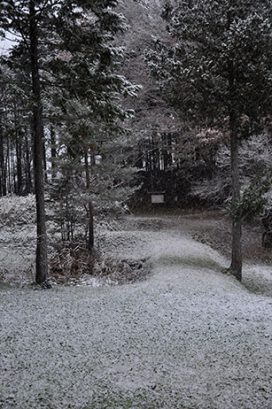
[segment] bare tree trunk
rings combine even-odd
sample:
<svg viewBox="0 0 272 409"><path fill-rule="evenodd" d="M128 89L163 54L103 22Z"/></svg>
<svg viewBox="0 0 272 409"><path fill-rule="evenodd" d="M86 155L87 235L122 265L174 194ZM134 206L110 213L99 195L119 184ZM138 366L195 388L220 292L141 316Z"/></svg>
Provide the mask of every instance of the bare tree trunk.
<svg viewBox="0 0 272 409"><path fill-rule="evenodd" d="M8 137L7 139L7 153L6 158L8 174L8 193L11 193L12 190L11 185L11 158L10 153L11 151L10 146L10 142Z"/></svg>
<svg viewBox="0 0 272 409"><path fill-rule="evenodd" d="M17 183L17 187L16 192L18 195L22 195L23 189L23 185L22 166L22 147L21 143L20 136L16 135L16 161Z"/></svg>
<svg viewBox="0 0 272 409"><path fill-rule="evenodd" d="M40 82L38 59L38 31L35 7L35 0L30 0L29 5L29 24L31 60L32 85L33 97L33 138L34 160L35 195L36 199L37 225L37 236L36 259L36 282L40 284L46 282L48 274L47 245L46 220L45 210L44 189L44 154L43 135L42 112L42 108Z"/></svg>
<svg viewBox="0 0 272 409"><path fill-rule="evenodd" d="M14 102L14 108L13 106L14 114L15 137L15 142L16 162L16 176L17 182L15 185L15 193L18 195L22 195L23 186L22 167L22 147L21 143L20 126L18 119L17 105Z"/></svg>
<svg viewBox="0 0 272 409"><path fill-rule="evenodd" d="M88 236L87 247L90 252L92 252L94 247L94 224L93 205L90 199L89 201L88 206ZM90 176L89 165L88 156L88 152L86 149L84 158L85 160L85 165L86 183L87 193L90 194Z"/></svg>
<svg viewBox="0 0 272 409"><path fill-rule="evenodd" d="M44 132L44 128L43 130L43 134L42 132L43 138L43 156L44 172L44 180L47 184L48 181L47 170L47 163L46 150L46 146Z"/></svg>
<svg viewBox="0 0 272 409"><path fill-rule="evenodd" d="M234 71L233 62L230 62L229 67L229 85L230 99L231 103L229 109L229 122L230 134L231 156L231 170L232 192L232 206L234 212L232 218L232 257L230 269L234 276L240 281L242 280L242 251L241 247L242 225L240 212L236 210L239 203L241 195L240 192L239 158L239 135L238 116L235 110L235 90Z"/></svg>
<svg viewBox="0 0 272 409"><path fill-rule="evenodd" d="M16 184L17 186L16 179L16 174L15 159L15 155L13 150L11 150L11 164L12 178L11 193L16 193Z"/></svg>
<svg viewBox="0 0 272 409"><path fill-rule="evenodd" d="M3 130L1 122L0 123L0 196L5 196L7 193L7 188L6 190L7 182L7 172L4 151L4 139Z"/></svg>
<svg viewBox="0 0 272 409"><path fill-rule="evenodd" d="M25 148L24 146L25 152L25 165L26 189L26 193L28 194L32 192L32 185L31 168L31 164L30 149L27 132L27 129L25 129Z"/></svg>
<svg viewBox="0 0 272 409"><path fill-rule="evenodd" d="M232 192L232 205L234 212L232 218L232 256L230 269L234 276L240 281L242 280L242 251L241 247L242 223L240 212L235 210L237 209L237 204L239 204L241 195L240 190L239 159L239 112L237 108L236 95L235 70L234 65L231 59L228 64L228 76L229 98L229 127L230 133L231 155L231 170ZM230 9L227 16L227 28L229 29L234 18L233 11Z"/></svg>
<svg viewBox="0 0 272 409"><path fill-rule="evenodd" d="M241 217L239 212L234 212L232 223L232 255L231 266L230 268L235 277L240 281L242 280L242 251L241 246L242 226ZM232 188L232 204L234 209L240 201L240 188L239 165L239 144L237 132L236 128L235 123L231 127L231 166Z"/></svg>
<svg viewBox="0 0 272 409"><path fill-rule="evenodd" d="M50 129L50 136L51 154L51 163L52 171L51 176L53 182L56 177L56 163L55 161L57 156L56 141L56 135L53 126L51 126Z"/></svg>

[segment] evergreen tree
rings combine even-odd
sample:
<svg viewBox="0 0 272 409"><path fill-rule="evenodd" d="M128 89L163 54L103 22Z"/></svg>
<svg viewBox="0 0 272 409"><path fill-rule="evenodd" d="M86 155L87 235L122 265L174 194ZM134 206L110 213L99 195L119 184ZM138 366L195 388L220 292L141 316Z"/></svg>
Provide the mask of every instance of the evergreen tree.
<svg viewBox="0 0 272 409"><path fill-rule="evenodd" d="M37 1L31 0L27 1L17 1L9 0L2 3L0 11L0 21L2 28L11 31L20 36L25 43L28 51L28 59L31 69L32 95L31 94L32 106L32 123L33 139L34 161L34 170L35 190L37 217L37 237L36 260L36 282L40 284L46 283L48 273L47 250L47 243L46 222L44 196L44 162L43 139L44 132L43 125L43 112L41 91L40 70L39 62L40 56L41 25L52 5L50 1L45 4L41 1Z"/></svg>
<svg viewBox="0 0 272 409"><path fill-rule="evenodd" d="M3 33L8 30L18 34L25 45L28 55L28 61L31 69L32 87L31 103L33 120L34 158L34 173L37 210L37 242L36 265L36 280L39 284L47 281L47 239L45 217L44 190L44 167L46 163L44 159L44 102L49 94L56 108L60 108L62 119L62 128L71 128L69 134L70 140L65 142L67 148L79 162L86 153L86 149L89 145L88 137L95 124L99 124L96 135L106 128L116 129L117 118L121 119L127 115L122 111L118 95L122 93L130 93L134 91L123 77L114 74L113 69L118 68L112 63L121 52L113 44L114 37L120 30L122 23L122 17L113 10L119 4L117 0L69 1L24 1L8 0L0 3L0 26ZM88 191L89 186L86 168L86 187ZM55 90L46 93L47 87L51 87Z"/></svg>
<svg viewBox="0 0 272 409"><path fill-rule="evenodd" d="M154 50L147 53L147 60L152 71L161 81L164 92L167 97L180 113L183 120L196 126L213 128L222 130L229 135L231 152L232 201L233 209L232 238L232 254L231 271L240 281L242 276L241 227L239 167L239 145L243 132L243 117L248 118L251 132L258 132L263 124L263 118L271 108L272 84L272 3L268 0L180 0L167 3L164 14L173 42L167 45L156 42Z"/></svg>
<svg viewBox="0 0 272 409"><path fill-rule="evenodd" d="M130 115L130 111L122 109L121 96L134 96L139 87L133 85L123 76L118 73L124 57L124 50L113 43L116 34L122 32L124 26L123 17L114 10L117 2L110 1L107 8L99 6L102 2L92 3L86 13L75 14L66 22L67 11L59 15L53 48L54 54L49 60L46 66L47 71L51 74L49 79L53 87L50 97L53 101L53 107L58 109L58 132L65 150L62 155L60 171L64 178L71 181L66 185L66 193L71 201L73 197L78 203L78 189L80 185L81 200L85 206L88 220L88 237L87 246L91 252L94 246L94 225L93 221L94 209L93 201L97 202L96 197L101 197L101 189L96 188L102 184L104 180L117 173L115 168L110 171L105 165L106 154L102 166L96 168L94 157L100 151L105 149L106 144L119 136L122 132L121 122ZM109 184L105 184L105 190L109 188ZM58 184L62 185L62 181L58 180ZM85 179L83 184L82 173ZM102 169L107 169L104 174ZM70 185L70 193L67 189Z"/></svg>

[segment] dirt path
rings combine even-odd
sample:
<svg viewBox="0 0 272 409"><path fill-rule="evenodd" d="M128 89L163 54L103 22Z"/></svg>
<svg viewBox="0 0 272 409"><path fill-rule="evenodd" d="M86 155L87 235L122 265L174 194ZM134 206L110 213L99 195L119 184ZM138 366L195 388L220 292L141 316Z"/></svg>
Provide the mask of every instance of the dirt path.
<svg viewBox="0 0 272 409"><path fill-rule="evenodd" d="M129 409L272 409L271 383L272 379L272 303L271 298L251 293L235 280L218 272L227 262L222 256L210 248L191 239L189 231L181 232L176 219L130 219L123 232L112 232L104 238L104 245L110 253L126 257L149 257L153 275L147 280L137 284L103 288L80 287L56 288L51 291L42 291L5 289L1 291L0 385L0 409L6 409L67 409Z"/></svg>
<svg viewBox="0 0 272 409"><path fill-rule="evenodd" d="M152 214L145 215L145 219L160 219L173 228L178 227L183 231L188 232L202 242L211 246L227 257L231 256L231 221L224 211L201 210L189 211L176 210L168 213L168 215L164 212ZM251 224L247 223L243 225L242 243L244 260L245 262L256 263L272 264L272 250L263 248L261 244L261 239L263 231L262 226L257 224Z"/></svg>
<svg viewBox="0 0 272 409"><path fill-rule="evenodd" d="M188 238L193 238L198 242L206 245L206 254L209 253L208 247L213 249L221 259L221 266L228 267L230 265L231 249L231 223L222 211L208 211L204 212L196 211L196 212L173 214L175 215L148 215L128 218L125 224L129 230L141 229L159 232L166 231L171 234L182 235ZM261 229L257 226L246 225L243 228L242 244L243 248L243 286L253 293L272 297L272 253L271 249L264 249L261 245ZM201 265L200 259L197 265Z"/></svg>

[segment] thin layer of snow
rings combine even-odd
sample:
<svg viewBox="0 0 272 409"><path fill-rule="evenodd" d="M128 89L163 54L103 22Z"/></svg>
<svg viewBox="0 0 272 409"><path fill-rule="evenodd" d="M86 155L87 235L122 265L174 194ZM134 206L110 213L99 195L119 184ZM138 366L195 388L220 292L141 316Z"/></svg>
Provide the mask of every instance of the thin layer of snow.
<svg viewBox="0 0 272 409"><path fill-rule="evenodd" d="M17 196L11 195L9 196L1 197L0 204L0 227L7 225L11 226L15 224L17 225L21 225L29 223L35 223L35 200L34 195L22 196Z"/></svg>
<svg viewBox="0 0 272 409"><path fill-rule="evenodd" d="M21 196L9 195L11 196L2 197L0 201L0 281L8 284L22 287L31 283L34 281L35 271L36 229L36 223L35 225L36 216L35 199L34 195ZM103 239L103 235L115 230L119 228L119 220L104 220L95 220L95 237L99 236ZM49 256L54 253L53 243L57 243L61 239L58 226L50 219L47 223L47 228L49 247L48 246ZM47 202L46 216L52 216L52 203ZM92 282L95 288L98 284L97 280L89 279L88 284L89 286ZM84 226L81 225L77 232L84 235ZM99 285L108 284L107 280L99 280Z"/></svg>
<svg viewBox="0 0 272 409"><path fill-rule="evenodd" d="M150 262L154 265L158 264L163 265L179 264L192 266L216 268L218 270L226 267L226 260L217 252L207 246L197 242L188 236L183 236L180 232L166 231L165 232L159 231L154 232L150 231L115 231L113 232L108 232L104 235L104 239L101 244L102 249L105 248L104 252L112 256L116 256L126 258L150 258ZM137 246L137 252L134 251Z"/></svg>
<svg viewBox="0 0 272 409"><path fill-rule="evenodd" d="M271 409L272 405L272 329L271 298L253 294L232 278L217 271L226 262L219 254L174 230L166 230L154 221L155 231L135 228L120 233L112 232L104 236L104 250L118 255L140 257L149 256L153 267L153 274L148 280L136 284L117 287L57 287L50 291L32 291L28 289L1 290L0 382L1 386L0 408L55 409L115 409L119 408L156 409Z"/></svg>
<svg viewBox="0 0 272 409"><path fill-rule="evenodd" d="M4 282L11 283L17 285L22 285L28 282L32 282L34 277L35 252L36 238L35 213L35 200L33 194L25 197L9 196L1 198L0 203L0 280Z"/></svg>
<svg viewBox="0 0 272 409"><path fill-rule="evenodd" d="M257 264L255 265L245 265L243 275L243 284L251 291L258 294L261 294L272 297L272 265Z"/></svg>

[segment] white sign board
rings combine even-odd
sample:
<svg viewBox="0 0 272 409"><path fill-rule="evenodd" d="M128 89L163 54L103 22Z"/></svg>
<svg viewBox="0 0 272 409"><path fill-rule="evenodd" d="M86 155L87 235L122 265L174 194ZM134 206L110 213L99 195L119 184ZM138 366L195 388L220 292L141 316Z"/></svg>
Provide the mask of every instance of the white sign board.
<svg viewBox="0 0 272 409"><path fill-rule="evenodd" d="M164 203L164 194L151 194L151 200L152 204L159 204Z"/></svg>

